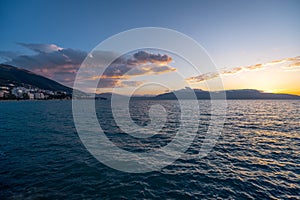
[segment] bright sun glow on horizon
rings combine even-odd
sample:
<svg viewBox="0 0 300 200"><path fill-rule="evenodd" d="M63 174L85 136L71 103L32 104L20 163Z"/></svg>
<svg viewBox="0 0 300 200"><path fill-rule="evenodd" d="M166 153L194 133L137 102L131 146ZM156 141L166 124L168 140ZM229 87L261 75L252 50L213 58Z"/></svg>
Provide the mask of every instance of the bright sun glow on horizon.
<svg viewBox="0 0 300 200"><path fill-rule="evenodd" d="M222 79L224 86L224 90L241 89L254 89L259 90L264 92L275 93L284 93L289 94L300 95L300 87L299 89L300 81L300 69L297 63L299 62L299 55L298 57L292 58L282 59L282 61L271 61L267 63L263 64L255 64L252 66L233 68L231 70L227 70L231 73L224 74L220 73L219 75ZM208 90L202 81L194 83L193 88L197 88L201 89ZM209 77L204 81L210 83L210 85L214 85L214 79ZM213 90L221 90L222 88L214 87L216 88L210 88ZM207 77L203 76L200 76L201 80Z"/></svg>

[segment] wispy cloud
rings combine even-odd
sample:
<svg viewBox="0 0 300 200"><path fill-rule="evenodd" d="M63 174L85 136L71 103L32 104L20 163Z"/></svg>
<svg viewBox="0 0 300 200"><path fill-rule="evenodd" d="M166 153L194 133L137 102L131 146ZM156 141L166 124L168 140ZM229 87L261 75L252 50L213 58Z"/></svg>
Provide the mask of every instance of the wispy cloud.
<svg viewBox="0 0 300 200"><path fill-rule="evenodd" d="M298 63L294 63L288 66L290 68L300 67L300 62L296 62Z"/></svg>
<svg viewBox="0 0 300 200"><path fill-rule="evenodd" d="M244 69L248 70L252 70L261 69L264 67L264 64L255 64L257 65L253 65L244 67ZM240 66L241 70L243 70L242 66L241 68Z"/></svg>
<svg viewBox="0 0 300 200"><path fill-rule="evenodd" d="M63 50L63 48L58 46L54 44L41 44L25 43L16 43L27 48L33 51L40 53L48 53L60 50Z"/></svg>
<svg viewBox="0 0 300 200"><path fill-rule="evenodd" d="M6 62L10 61L15 58L21 55L21 54L17 52L7 51L0 51L0 59L4 60L1 62Z"/></svg>
<svg viewBox="0 0 300 200"><path fill-rule="evenodd" d="M293 72L297 72L300 71L300 62L300 58L299 61L295 62L292 63L288 65L283 67L285 70L285 71L290 72L295 71Z"/></svg>
<svg viewBox="0 0 300 200"><path fill-rule="evenodd" d="M219 77L219 74L217 73L204 73L206 74L202 74L194 77L187 78L187 81L191 83L196 83L205 81L213 79Z"/></svg>
<svg viewBox="0 0 300 200"><path fill-rule="evenodd" d="M295 61L290 64L283 67L287 69L295 68L299 68L300 66L300 56L298 57L296 57L298 58L292 61Z"/></svg>
<svg viewBox="0 0 300 200"><path fill-rule="evenodd" d="M193 84L198 83L216 78L225 75L231 75L236 74L240 72L245 71L260 70L265 68L265 67L282 64L282 68L289 69L300 67L300 56L297 56L297 57L281 59L282 60L275 60L265 63L256 64L254 65L237 67L229 69L218 71L220 72L212 72L204 74L199 75L194 77L190 77L186 79L189 83Z"/></svg>
<svg viewBox="0 0 300 200"><path fill-rule="evenodd" d="M6 60L5 64L8 64L26 69L38 74L45 76L72 87L77 71L86 57L92 58L92 63L86 63L86 68L104 68L103 63L117 55L113 52L95 51L90 54L84 51L60 47L54 44L37 44L17 43L31 50L36 54L30 55L23 55L15 54L12 52L0 52L0 57ZM93 70L86 70L90 72L84 75L86 77L82 77L82 81L94 80L101 77L101 83L98 86L107 88L114 87L126 87L135 86L142 83L139 81L128 81L133 77L145 75L155 75L167 73L174 71L176 69L168 65L172 60L171 56L152 53L145 51L139 51L131 55L122 56L115 60L110 66L106 68L102 76L100 77L96 76Z"/></svg>
<svg viewBox="0 0 300 200"><path fill-rule="evenodd" d="M222 74L226 75L227 74L235 74L242 71L243 69L243 67L235 67L237 68L233 68L229 70L226 70L222 71Z"/></svg>

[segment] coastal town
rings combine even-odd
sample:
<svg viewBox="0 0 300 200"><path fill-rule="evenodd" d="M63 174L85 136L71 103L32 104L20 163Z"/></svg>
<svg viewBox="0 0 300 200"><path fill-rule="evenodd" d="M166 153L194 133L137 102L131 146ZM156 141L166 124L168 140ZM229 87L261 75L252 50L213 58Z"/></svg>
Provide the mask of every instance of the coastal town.
<svg viewBox="0 0 300 200"><path fill-rule="evenodd" d="M64 91L56 91L46 90L35 87L29 85L17 86L13 84L8 84L4 85L0 85L0 100L40 100L61 99L71 99L71 94L68 93Z"/></svg>

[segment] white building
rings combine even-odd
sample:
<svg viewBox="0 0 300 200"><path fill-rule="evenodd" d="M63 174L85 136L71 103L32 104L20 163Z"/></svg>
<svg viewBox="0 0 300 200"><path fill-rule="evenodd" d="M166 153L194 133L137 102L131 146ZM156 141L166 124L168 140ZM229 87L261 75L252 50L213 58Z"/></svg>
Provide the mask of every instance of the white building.
<svg viewBox="0 0 300 200"><path fill-rule="evenodd" d="M33 100L34 98L34 94L29 92L27 93L30 100Z"/></svg>
<svg viewBox="0 0 300 200"><path fill-rule="evenodd" d="M11 93L17 97L18 98L23 98L23 94L27 93L27 89L23 87L14 87L11 91Z"/></svg>
<svg viewBox="0 0 300 200"><path fill-rule="evenodd" d="M5 98L10 92L6 90L0 90L0 98Z"/></svg>
<svg viewBox="0 0 300 200"><path fill-rule="evenodd" d="M34 99L44 99L45 97L43 93L34 93Z"/></svg>
<svg viewBox="0 0 300 200"><path fill-rule="evenodd" d="M9 90L9 88L5 86L1 86L0 89L5 90Z"/></svg>

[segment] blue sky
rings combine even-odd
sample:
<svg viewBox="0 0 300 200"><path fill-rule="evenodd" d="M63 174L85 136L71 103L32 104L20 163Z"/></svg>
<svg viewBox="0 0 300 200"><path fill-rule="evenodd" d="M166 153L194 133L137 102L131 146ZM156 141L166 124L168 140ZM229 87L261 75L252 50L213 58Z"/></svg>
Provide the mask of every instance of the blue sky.
<svg viewBox="0 0 300 200"><path fill-rule="evenodd" d="M94 48L98 43L113 35L126 30L134 28L151 26L169 28L179 31L191 37L201 44L208 52L217 65L222 68L241 66L267 62L272 60L300 56L300 1L292 0L238 1L171 1L167 0L163 1L156 0L152 1L91 1L68 1L35 1L29 0L25 1L3 0L0 3L0 25L1 29L0 40L0 51L20 52L30 54L35 53L17 43L55 44L60 47L76 49L88 52Z"/></svg>
<svg viewBox="0 0 300 200"><path fill-rule="evenodd" d="M253 59L265 59L258 54L269 54L276 49L284 56L296 56L300 50L300 42L299 38L300 32L300 1L275 1L196 1L105 1L31 1L1 1L0 7L1 19L0 17L1 33L0 39L1 45L1 50L24 50L16 45L15 42L34 43L55 43L60 46L80 49L88 51L103 40L112 35L133 28L147 26L156 26L174 29L184 33L195 39L206 48L214 56L220 57L220 54L235 54L241 52L248 52L253 55ZM225 57L224 61L229 62Z"/></svg>

